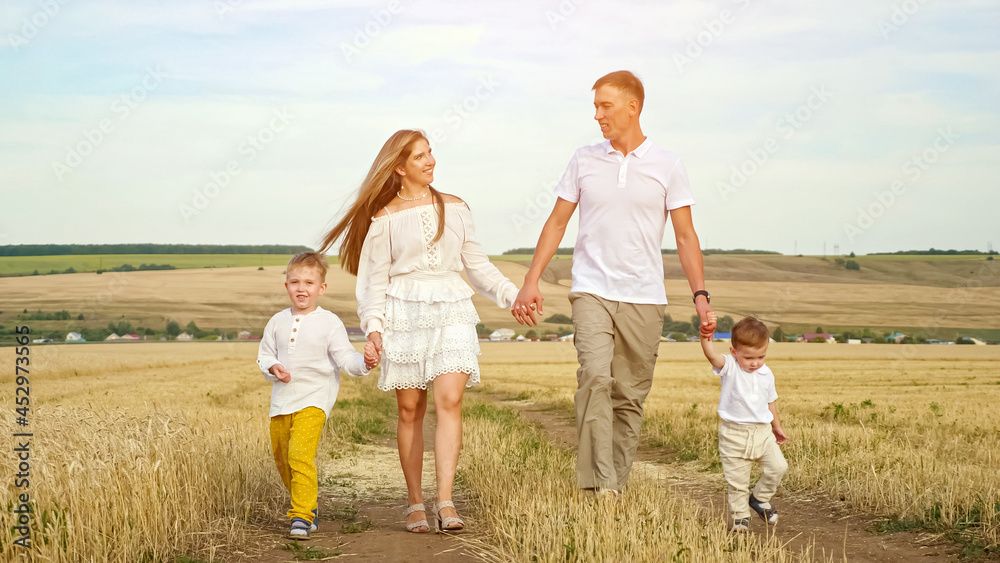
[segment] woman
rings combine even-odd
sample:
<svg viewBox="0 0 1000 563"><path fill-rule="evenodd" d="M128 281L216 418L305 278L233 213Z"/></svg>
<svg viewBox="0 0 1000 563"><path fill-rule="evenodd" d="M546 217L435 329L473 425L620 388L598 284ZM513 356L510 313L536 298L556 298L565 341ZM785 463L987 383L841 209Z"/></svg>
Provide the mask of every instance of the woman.
<svg viewBox="0 0 1000 563"><path fill-rule="evenodd" d="M456 531L465 528L452 503L452 490L462 439L461 404L465 388L481 381L477 357L480 352L476 327L480 320L470 298L474 292L459 275L463 265L473 286L501 307L510 308L519 290L489 260L474 236L471 212L462 200L431 188L435 163L427 138L420 131L404 130L394 133L383 146L361 186L356 202L322 242L326 251L343 235L340 250L341 265L357 277L357 296L361 326L383 359L378 385L381 390L395 390L398 404L397 444L408 491L407 531L429 532L421 486L423 450L423 426L428 386L432 387L437 416L434 450L437 481L437 501L434 512L438 531Z"/></svg>

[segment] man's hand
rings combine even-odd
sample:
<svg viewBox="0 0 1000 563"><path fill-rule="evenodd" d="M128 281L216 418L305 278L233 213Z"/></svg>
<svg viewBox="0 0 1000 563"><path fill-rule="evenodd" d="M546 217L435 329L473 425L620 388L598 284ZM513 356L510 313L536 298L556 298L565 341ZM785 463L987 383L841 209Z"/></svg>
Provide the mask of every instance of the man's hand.
<svg viewBox="0 0 1000 563"><path fill-rule="evenodd" d="M283 365L279 364L274 364L269 370L270 373L277 378L280 382L287 383L289 382L291 377L289 372Z"/></svg>
<svg viewBox="0 0 1000 563"><path fill-rule="evenodd" d="M511 309L511 314L520 324L525 325L534 326L538 323L535 316L536 310L539 315L543 314L542 308L543 298L537 284L526 281L520 291Z"/></svg>
<svg viewBox="0 0 1000 563"><path fill-rule="evenodd" d="M699 328L700 334L701 337L711 339L717 327L717 321L716 314L710 310L706 315L706 321L708 322L703 321Z"/></svg>
<svg viewBox="0 0 1000 563"><path fill-rule="evenodd" d="M378 365L381 356L378 352L375 343L369 339L364 348L364 358L366 369L370 370Z"/></svg>
<svg viewBox="0 0 1000 563"><path fill-rule="evenodd" d="M701 320L701 325L700 330L707 330L710 325L711 331L714 332L716 325L715 314L707 299L703 296L699 295L695 301L696 312ZM711 315L711 321L709 316L709 315Z"/></svg>

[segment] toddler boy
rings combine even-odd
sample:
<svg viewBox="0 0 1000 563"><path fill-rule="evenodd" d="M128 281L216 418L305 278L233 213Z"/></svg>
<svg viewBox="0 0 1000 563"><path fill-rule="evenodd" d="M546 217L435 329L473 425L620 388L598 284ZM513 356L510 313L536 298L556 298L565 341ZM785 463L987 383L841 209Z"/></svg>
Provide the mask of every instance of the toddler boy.
<svg viewBox="0 0 1000 563"><path fill-rule="evenodd" d="M716 323L715 313L709 313L709 324L701 328L700 340L704 354L713 366L713 372L721 377L721 390L718 412L721 419L719 427L719 452L725 479L728 484L728 502L732 521L731 532L748 532L751 508L768 524L776 524L778 517L777 510L769 503L787 469L787 463L779 447L787 438L781 426L776 403L777 396L772 372L764 364L769 342L768 327L756 319L748 317L741 320L732 329L730 355L720 355L715 352L712 340ZM762 474L751 494L749 488L752 462L760 463Z"/></svg>

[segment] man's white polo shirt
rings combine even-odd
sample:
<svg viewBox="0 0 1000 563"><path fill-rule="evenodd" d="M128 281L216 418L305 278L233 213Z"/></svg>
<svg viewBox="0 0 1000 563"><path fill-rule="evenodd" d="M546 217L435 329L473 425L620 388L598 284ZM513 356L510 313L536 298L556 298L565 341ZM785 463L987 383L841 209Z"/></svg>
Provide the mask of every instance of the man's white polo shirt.
<svg viewBox="0 0 1000 563"><path fill-rule="evenodd" d="M580 214L578 235L574 250L572 273L572 291L591 293L610 300L642 304L666 304L661 248L668 211L694 204L687 173L678 156L656 145L648 137L639 147L624 156L607 141L577 149L554 193L558 197L578 204Z"/></svg>

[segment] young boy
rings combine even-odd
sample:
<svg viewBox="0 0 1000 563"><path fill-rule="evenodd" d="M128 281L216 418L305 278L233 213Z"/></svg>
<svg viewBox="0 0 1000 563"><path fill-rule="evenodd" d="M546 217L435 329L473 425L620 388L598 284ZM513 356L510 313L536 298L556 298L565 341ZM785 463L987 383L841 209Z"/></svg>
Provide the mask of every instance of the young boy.
<svg viewBox="0 0 1000 563"><path fill-rule="evenodd" d="M716 323L715 313L709 313L709 324L701 328L700 340L704 354L713 366L713 372L721 377L721 391L718 412L721 420L719 427L719 452L725 479L728 484L728 500L732 521L731 532L749 532L750 508L768 524L776 524L778 517L777 510L769 503L788 467L779 447L787 438L782 428L778 414L773 373L764 365L769 339L767 327L756 319L748 317L741 320L732 329L730 355L720 355L715 352L712 340ZM762 475L751 494L749 491L751 464L755 461L760 463Z"/></svg>
<svg viewBox="0 0 1000 563"><path fill-rule="evenodd" d="M318 306L318 297L325 293L327 266L323 254L310 252L294 256L287 266L285 287L291 300L291 307L274 315L266 325L259 348L257 362L266 379L273 382L270 407L270 432L273 454L279 473L291 499L291 509L286 513L292 522L288 537L307 540L316 527L318 485L315 458L322 430L337 397L342 369L352 376L365 376L376 363L374 345L365 346L365 357L356 351L350 342L344 324L336 315Z"/></svg>

